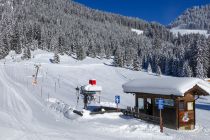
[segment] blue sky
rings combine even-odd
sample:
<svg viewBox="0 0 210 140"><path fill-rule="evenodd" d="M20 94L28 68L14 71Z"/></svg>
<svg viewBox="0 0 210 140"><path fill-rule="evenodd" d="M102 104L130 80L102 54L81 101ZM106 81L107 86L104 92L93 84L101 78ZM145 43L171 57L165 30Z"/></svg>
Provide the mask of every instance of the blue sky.
<svg viewBox="0 0 210 140"><path fill-rule="evenodd" d="M169 24L172 21L178 16L186 9L193 6L200 5L210 4L210 0L73 0L92 8L110 12L120 14L127 16L138 17L145 20L150 21L156 21L161 23L165 25Z"/></svg>

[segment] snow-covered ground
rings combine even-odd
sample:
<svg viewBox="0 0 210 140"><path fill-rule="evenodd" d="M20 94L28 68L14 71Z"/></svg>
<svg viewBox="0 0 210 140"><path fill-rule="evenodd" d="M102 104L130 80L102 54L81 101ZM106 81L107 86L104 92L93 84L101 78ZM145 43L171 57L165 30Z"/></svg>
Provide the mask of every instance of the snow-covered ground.
<svg viewBox="0 0 210 140"><path fill-rule="evenodd" d="M173 33L173 34L177 36L179 32L181 35L190 34L201 34L206 36L207 38L209 35L207 32L207 30L198 30L186 29L182 29L178 27L175 27L169 30Z"/></svg>
<svg viewBox="0 0 210 140"><path fill-rule="evenodd" d="M171 140L176 139L199 139L206 140L210 139L210 97L204 97L198 101L196 115L197 122L196 129L192 131L178 131L165 128L163 135L159 131L159 126L146 123L140 120L125 117L120 113L113 113L90 116L88 111L84 111L84 116L80 117L72 113L71 114L71 109L82 109L82 101L80 100L77 107L77 98L75 88L78 86L87 84L89 79L97 79L97 84L103 87L102 96L101 100L104 104L113 106L115 94L121 96L120 108L126 108L126 106L133 106L134 100L134 95L123 93L122 85L129 80L136 78L146 78L154 76L145 72L138 72L110 66L111 60L102 59L104 60L88 58L82 61L78 61L65 55L60 57L61 61L61 64L51 64L48 59L53 57L52 53L41 51L34 51L32 60L26 61L21 61L19 56L17 56L11 53L5 60L0 60L0 87L1 91L0 98L0 140L48 140L91 139L105 139L103 140L112 139L167 139ZM38 75L38 85L32 85L32 75L35 73L34 64L41 64L40 72Z"/></svg>
<svg viewBox="0 0 210 140"><path fill-rule="evenodd" d="M131 31L136 33L138 35L142 35L143 33L143 31L138 29L133 29L132 27Z"/></svg>

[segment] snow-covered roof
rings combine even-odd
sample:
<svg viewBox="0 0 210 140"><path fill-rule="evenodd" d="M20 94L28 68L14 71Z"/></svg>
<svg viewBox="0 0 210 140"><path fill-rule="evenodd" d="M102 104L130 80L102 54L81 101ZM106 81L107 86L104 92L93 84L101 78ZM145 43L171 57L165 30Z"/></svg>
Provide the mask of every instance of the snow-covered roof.
<svg viewBox="0 0 210 140"><path fill-rule="evenodd" d="M167 95L184 96L185 93L194 87L197 86L208 94L209 96L210 92L210 85L205 81L201 79L195 78L186 78L168 77L153 77L155 78L139 79L132 80L122 85L124 92L129 93L147 93L154 94Z"/></svg>
<svg viewBox="0 0 210 140"><path fill-rule="evenodd" d="M100 86L88 84L89 85L84 86L84 90L87 91L102 91L102 87Z"/></svg>

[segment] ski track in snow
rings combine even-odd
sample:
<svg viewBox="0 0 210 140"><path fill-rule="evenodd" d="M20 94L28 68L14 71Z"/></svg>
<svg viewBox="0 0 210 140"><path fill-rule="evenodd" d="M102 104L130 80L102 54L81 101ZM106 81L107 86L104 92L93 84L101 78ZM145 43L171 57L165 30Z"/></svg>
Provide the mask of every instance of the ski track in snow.
<svg viewBox="0 0 210 140"><path fill-rule="evenodd" d="M154 75L149 75L145 72L135 72L130 70L104 65L104 61L110 61L108 60L98 60L89 58L81 62L78 62L69 57L61 56L62 64L51 64L47 61L53 54L48 53L41 51L39 51L35 53L35 59L28 61L15 62L7 57L7 61L5 65L2 63L5 62L0 60L0 87L1 91L0 98L0 139L5 140L49 140L90 139L102 140L111 139L127 139L132 140L137 139L141 139L152 140L150 139L183 140L190 139L194 140L199 139L206 140L210 139L210 111L197 109L196 114L197 122L196 129L192 131L178 131L165 128L163 135L159 131L159 126L157 125L150 124L140 120L122 116L122 113L115 113L95 115L89 115L88 111L84 111L84 117L70 116L73 119L67 119L64 114L62 104L68 105L72 107L76 105L75 87L86 84L90 78L97 79L97 83L103 87L103 90L101 99L108 104L113 104L115 95L117 94L121 96L121 107L125 108L127 105L131 106L134 101L134 96L123 93L121 85L131 79L138 78L144 78L153 76ZM38 85L34 86L31 85L32 75L34 72L34 64L40 64L42 65L38 77ZM206 97L198 101L201 102L210 103L210 97ZM50 106L47 102L47 92L50 96L50 100L53 104L52 99L55 103ZM40 95L40 90L42 86L43 92L42 98ZM82 108L82 101L80 101L78 108ZM55 81L57 83L55 91L54 87ZM74 115L70 113L69 115Z"/></svg>

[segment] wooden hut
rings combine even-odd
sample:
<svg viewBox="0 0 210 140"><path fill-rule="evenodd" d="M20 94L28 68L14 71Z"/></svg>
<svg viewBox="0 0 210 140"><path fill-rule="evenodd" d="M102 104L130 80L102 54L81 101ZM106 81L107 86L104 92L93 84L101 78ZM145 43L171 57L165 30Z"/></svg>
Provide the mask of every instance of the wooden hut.
<svg viewBox="0 0 210 140"><path fill-rule="evenodd" d="M157 103L159 98L164 99L164 108L162 111L163 123L164 127L166 127L174 129L191 130L195 128L196 121L195 106L195 102L200 96L204 96L209 95L210 91L209 85L206 81L196 78L186 78L164 77L153 77L155 78L139 79L133 80L128 82L123 85L123 89L125 93L131 93L135 95L135 104L134 115L136 112L138 117L144 120L151 121L155 118L159 118L159 112Z"/></svg>

